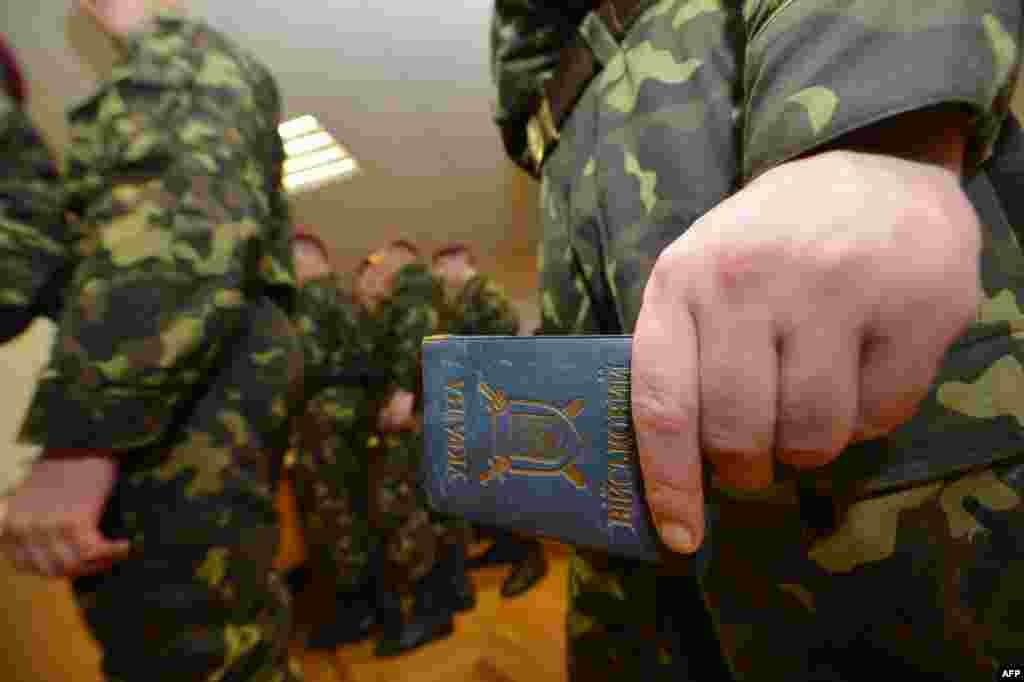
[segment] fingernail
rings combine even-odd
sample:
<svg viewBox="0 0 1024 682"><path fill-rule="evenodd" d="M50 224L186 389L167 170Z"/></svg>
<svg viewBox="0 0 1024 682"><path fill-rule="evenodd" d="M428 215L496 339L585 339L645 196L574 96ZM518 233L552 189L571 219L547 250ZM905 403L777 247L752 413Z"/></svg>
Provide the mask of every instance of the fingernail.
<svg viewBox="0 0 1024 682"><path fill-rule="evenodd" d="M660 527L660 533L665 544L674 551L682 553L691 553L696 549L694 541L694 535L688 528L682 525L673 523L666 523Z"/></svg>

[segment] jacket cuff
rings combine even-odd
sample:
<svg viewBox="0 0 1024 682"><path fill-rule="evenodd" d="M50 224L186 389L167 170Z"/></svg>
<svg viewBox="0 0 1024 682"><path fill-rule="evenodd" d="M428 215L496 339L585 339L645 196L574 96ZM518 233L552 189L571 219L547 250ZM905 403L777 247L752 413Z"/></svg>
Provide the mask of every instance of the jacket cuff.
<svg viewBox="0 0 1024 682"><path fill-rule="evenodd" d="M41 380L17 439L20 444L38 445L49 451L53 449L122 450L139 448L156 442L168 430L179 401L173 391L140 391L137 387L130 391L114 386L103 387L99 390L88 390L83 383L71 383L65 378L55 376Z"/></svg>

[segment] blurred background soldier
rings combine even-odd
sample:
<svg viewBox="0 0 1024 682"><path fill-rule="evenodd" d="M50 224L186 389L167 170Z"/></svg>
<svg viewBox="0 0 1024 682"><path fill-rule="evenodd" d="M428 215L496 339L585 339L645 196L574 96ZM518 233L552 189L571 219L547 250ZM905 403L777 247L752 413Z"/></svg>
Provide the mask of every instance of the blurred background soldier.
<svg viewBox="0 0 1024 682"><path fill-rule="evenodd" d="M376 620L374 572L370 570L381 547L368 522L366 424L376 418L373 379L369 373L374 348L366 311L350 293L345 291L331 268L328 249L318 236L302 227L296 231L293 248L299 291L297 320L307 361L303 392L310 398L305 411L296 421L294 463L290 469L308 557L307 565L289 575L293 593L299 592L309 576L329 584L336 599L330 619L315 629L306 645L312 649L330 649L367 638Z"/></svg>
<svg viewBox="0 0 1024 682"><path fill-rule="evenodd" d="M503 291L493 279L477 271L474 256L467 244L453 243L438 250L432 258L432 270L444 293L444 331L452 334L471 335L518 335L520 326L519 315ZM511 597L523 594L543 578L547 571L547 563L539 540L494 528L478 528L479 536L493 539L493 544L480 556L465 561L465 548L471 536L467 523L450 518L436 520L450 544L454 544L457 566L453 568L454 575L464 574L465 570L512 563L513 569L500 588L502 596Z"/></svg>
<svg viewBox="0 0 1024 682"><path fill-rule="evenodd" d="M377 365L389 373L388 399L379 412L380 435L369 440L374 452L371 457L371 510L377 529L384 535L384 550L382 598L386 623L375 653L380 656L395 656L453 632L455 612L474 606L473 591L463 571L460 581L453 573L451 558L439 541L418 481L419 460L422 455L422 440L415 414L416 400L420 384L420 346L424 337L437 332L440 323L442 294L428 267L419 258L418 250L409 242L397 241L371 254L358 271L356 290L376 319L378 344ZM388 607L395 594L405 594L412 602L407 617Z"/></svg>

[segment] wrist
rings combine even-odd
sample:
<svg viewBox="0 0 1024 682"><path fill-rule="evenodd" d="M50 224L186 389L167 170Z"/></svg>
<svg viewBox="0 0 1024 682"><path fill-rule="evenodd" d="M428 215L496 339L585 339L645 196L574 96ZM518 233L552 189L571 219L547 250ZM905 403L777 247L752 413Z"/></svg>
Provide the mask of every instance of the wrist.
<svg viewBox="0 0 1024 682"><path fill-rule="evenodd" d="M972 124L973 116L966 106L947 104L916 110L893 116L877 123L851 132L826 145L812 150L801 159L831 151L849 151L892 156L945 169L959 177L963 175L968 131Z"/></svg>

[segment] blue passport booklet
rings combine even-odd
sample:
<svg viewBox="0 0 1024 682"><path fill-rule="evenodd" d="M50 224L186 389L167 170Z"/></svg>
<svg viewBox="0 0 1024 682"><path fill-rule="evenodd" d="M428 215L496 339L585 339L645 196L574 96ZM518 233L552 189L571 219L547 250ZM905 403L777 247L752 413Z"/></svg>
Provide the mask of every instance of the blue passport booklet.
<svg viewBox="0 0 1024 682"><path fill-rule="evenodd" d="M657 560L662 550L644 499L630 409L630 336L555 336L509 337L504 336L430 336L423 341L424 433L425 448L421 475L429 503L439 512L462 516L470 521L596 548L627 557Z"/></svg>

